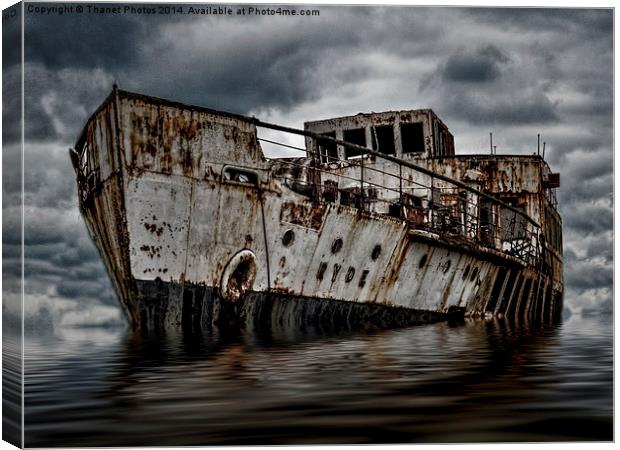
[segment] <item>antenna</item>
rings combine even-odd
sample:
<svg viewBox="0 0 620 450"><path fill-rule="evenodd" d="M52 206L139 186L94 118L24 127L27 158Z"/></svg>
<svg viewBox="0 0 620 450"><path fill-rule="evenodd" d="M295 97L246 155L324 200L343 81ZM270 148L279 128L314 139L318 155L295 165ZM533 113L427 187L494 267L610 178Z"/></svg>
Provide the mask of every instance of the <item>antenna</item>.
<svg viewBox="0 0 620 450"><path fill-rule="evenodd" d="M540 134L537 134L538 142L537 154L540 156Z"/></svg>
<svg viewBox="0 0 620 450"><path fill-rule="evenodd" d="M492 155L493 153L493 134L492 132L488 133L490 134L490 149Z"/></svg>
<svg viewBox="0 0 620 450"><path fill-rule="evenodd" d="M543 153L542 155L544 161L545 155L546 142L543 142Z"/></svg>

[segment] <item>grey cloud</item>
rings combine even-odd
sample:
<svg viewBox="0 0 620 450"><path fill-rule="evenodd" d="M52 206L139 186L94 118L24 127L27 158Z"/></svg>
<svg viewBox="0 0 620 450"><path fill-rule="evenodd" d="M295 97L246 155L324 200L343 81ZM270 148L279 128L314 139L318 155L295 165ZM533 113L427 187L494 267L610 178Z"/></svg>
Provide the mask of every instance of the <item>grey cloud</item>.
<svg viewBox="0 0 620 450"><path fill-rule="evenodd" d="M5 65L3 69L2 90L3 95L2 120L2 133L3 145L8 145L21 141L21 72L19 64L11 67Z"/></svg>
<svg viewBox="0 0 620 450"><path fill-rule="evenodd" d="M563 223L567 226L582 233L598 233L602 231L611 229L613 226L613 207L610 205L606 205L587 203L581 203L577 204L570 204L563 207Z"/></svg>
<svg viewBox="0 0 620 450"><path fill-rule="evenodd" d="M592 151L584 151L580 150L570 153L559 159L555 169L561 172L562 187L559 191L558 196L561 201L560 205L563 213L570 213L572 209L580 210L596 199L600 205L601 201L609 205L610 211L613 191L613 159L610 147Z"/></svg>
<svg viewBox="0 0 620 450"><path fill-rule="evenodd" d="M115 305L116 303L115 295L109 296L109 284L99 281L102 279L97 279L96 282L86 283L81 279L79 278L74 280L64 279L57 287L56 294L67 298L76 299L87 297L98 299L102 304Z"/></svg>
<svg viewBox="0 0 620 450"><path fill-rule="evenodd" d="M571 35L575 38L582 37L597 37L609 39L613 28L612 8L604 9L564 8L560 9L555 8L473 8L466 11L475 19L485 24L491 23L502 28L508 27L515 32L521 32L525 30L537 32L554 32Z"/></svg>
<svg viewBox="0 0 620 450"><path fill-rule="evenodd" d="M590 118L593 116L597 116L604 124L611 125L613 108L613 98L607 96L608 89L606 93L601 92L599 96L596 92L593 92L594 95L588 100L583 100L578 104L569 106L565 106L560 103L559 105L561 114L574 120L576 118ZM582 88L586 91L593 90L599 90L604 91L603 87L592 86L591 82ZM608 88L611 81L607 79L606 87Z"/></svg>
<svg viewBox="0 0 620 450"><path fill-rule="evenodd" d="M50 244L61 241L64 241L75 236L79 236L81 229L84 226L75 218L68 217L65 210L51 209L41 208L26 208L24 215L24 231L25 235L24 240L27 245L33 245Z"/></svg>
<svg viewBox="0 0 620 450"><path fill-rule="evenodd" d="M546 130L539 130L542 132L541 139L547 142L547 149L546 160L551 164L565 166L571 171L576 171L580 169L580 164L573 164L575 158L581 154L584 161L591 160L603 160L608 161L612 156L611 148L613 143L611 133L609 133L609 129L600 133L593 132L589 128L590 125L588 121L586 125L573 127L569 125L564 125L550 131ZM598 162L592 161L595 165ZM609 169L609 163L606 164Z"/></svg>
<svg viewBox="0 0 620 450"><path fill-rule="evenodd" d="M27 62L25 69L25 100L27 107L25 113L25 132L28 140L37 141L63 141L70 145L76 140L85 121L111 90L114 81L112 75L100 69L71 69L51 70L40 64Z"/></svg>
<svg viewBox="0 0 620 450"><path fill-rule="evenodd" d="M563 213L565 206L574 205L578 207L582 203L590 201L593 199L603 199L611 202L613 199L613 174L611 173L591 179L574 179L569 183L564 181L564 185L557 197L561 200L560 209Z"/></svg>
<svg viewBox="0 0 620 450"><path fill-rule="evenodd" d="M508 95L501 95L497 96L487 92L474 90L456 92L449 89L450 95L443 102L443 108L452 111L461 111L468 123L476 125L520 125L554 123L558 120L556 107L546 95L537 95L530 93L515 93Z"/></svg>
<svg viewBox="0 0 620 450"><path fill-rule="evenodd" d="M579 292L582 291L599 288L603 286L611 286L613 282L613 268L609 265L605 265L597 263L590 259L582 260L566 260L565 274L571 281L570 286Z"/></svg>
<svg viewBox="0 0 620 450"><path fill-rule="evenodd" d="M443 78L450 81L472 83L491 82L498 78L501 74L501 67L510 60L508 57L496 47L492 45L472 51L460 51L452 55L448 58L442 73Z"/></svg>
<svg viewBox="0 0 620 450"><path fill-rule="evenodd" d="M602 258L609 263L613 263L613 237L605 234L599 234L595 240L588 246L587 251L586 258ZM610 267L610 270L613 270L613 267Z"/></svg>
<svg viewBox="0 0 620 450"><path fill-rule="evenodd" d="M613 158L609 148L603 148L598 150L582 151L575 152L567 156L567 160L568 166L564 172L565 177L570 181L577 180L581 181L585 180L594 179L608 175L613 173Z"/></svg>

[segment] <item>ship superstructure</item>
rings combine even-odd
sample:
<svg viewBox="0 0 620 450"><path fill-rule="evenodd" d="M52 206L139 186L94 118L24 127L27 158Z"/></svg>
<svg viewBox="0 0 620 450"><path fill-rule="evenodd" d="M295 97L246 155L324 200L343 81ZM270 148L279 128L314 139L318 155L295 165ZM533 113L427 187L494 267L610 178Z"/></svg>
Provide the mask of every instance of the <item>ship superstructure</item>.
<svg viewBox="0 0 620 450"><path fill-rule="evenodd" d="M554 190L560 181L541 156L455 155L453 136L431 110L399 111L359 115L305 123L305 130L296 130L237 115L181 104L115 89L87 123L72 155L77 177L81 211L129 319L136 328L169 327L203 327L215 323L336 320L381 321L392 324L441 320L451 314L554 320L561 308L563 287L562 270L561 220L556 210ZM306 147L299 158L264 158L256 127L305 136Z"/></svg>

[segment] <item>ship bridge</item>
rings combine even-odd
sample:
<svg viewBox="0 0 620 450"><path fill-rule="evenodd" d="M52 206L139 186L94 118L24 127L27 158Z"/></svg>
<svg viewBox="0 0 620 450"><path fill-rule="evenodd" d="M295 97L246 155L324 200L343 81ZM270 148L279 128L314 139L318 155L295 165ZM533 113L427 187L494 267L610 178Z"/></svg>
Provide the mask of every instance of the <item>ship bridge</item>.
<svg viewBox="0 0 620 450"><path fill-rule="evenodd" d="M559 174L553 174L541 155L455 155L454 137L440 118L430 109L360 114L305 123L307 157L315 161L315 173L307 177L315 187L314 194L317 199L405 220L412 229L423 230L450 238L461 237L465 239L533 263L539 259L541 226L549 248L554 252L555 259L561 259L561 220L556 210L555 190L559 185Z"/></svg>
<svg viewBox="0 0 620 450"><path fill-rule="evenodd" d="M377 113L360 114L305 123L305 130L312 133L318 134L372 149L382 154L394 156L405 160L410 159L449 156L454 156L454 139L447 127L431 109L419 109L404 111L393 111ZM314 152L320 155L321 162L326 163L350 159L359 158L362 152L352 147L347 147L328 141L319 141L307 140L307 146L311 147L315 145Z"/></svg>

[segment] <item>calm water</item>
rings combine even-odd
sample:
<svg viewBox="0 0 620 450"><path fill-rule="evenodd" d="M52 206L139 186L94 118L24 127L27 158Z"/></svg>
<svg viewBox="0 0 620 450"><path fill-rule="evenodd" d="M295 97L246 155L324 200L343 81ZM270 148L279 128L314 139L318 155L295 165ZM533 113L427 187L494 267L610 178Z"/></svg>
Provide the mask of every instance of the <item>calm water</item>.
<svg viewBox="0 0 620 450"><path fill-rule="evenodd" d="M145 339L124 330L86 329L65 330L53 337L26 340L26 446L89 446L267 444L605 440L613 439L612 319L571 317L558 326L544 328L520 327L499 322L469 322L457 327L439 324L368 333L328 333L277 330L259 335L248 332L239 336L173 336Z"/></svg>

